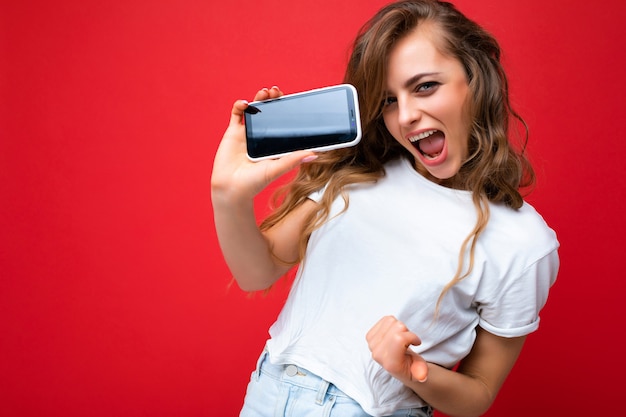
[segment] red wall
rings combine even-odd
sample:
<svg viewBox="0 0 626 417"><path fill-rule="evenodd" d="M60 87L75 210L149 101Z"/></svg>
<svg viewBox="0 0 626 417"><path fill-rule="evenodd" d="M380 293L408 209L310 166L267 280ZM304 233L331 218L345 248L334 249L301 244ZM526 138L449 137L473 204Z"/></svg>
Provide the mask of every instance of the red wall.
<svg viewBox="0 0 626 417"><path fill-rule="evenodd" d="M213 226L209 187L212 159L235 98L251 98L256 88L278 84L286 93L340 82L349 44L359 25L386 1L320 0L314 3L267 1L39 1L1 2L0 17L0 416L233 416L239 411L249 374L287 291L284 284L267 297L248 297L229 285L229 274L219 252ZM531 152L539 174L539 188L529 198L559 235L563 268L542 316L541 330L530 336L520 360L488 416L615 415L622 409L621 377L626 370L623 363L624 296L623 255L625 183L622 160L626 150L623 1L607 0L596 5L582 0L569 1L565 7L549 1L458 0L457 5L496 34L504 48L514 102L531 126Z"/></svg>

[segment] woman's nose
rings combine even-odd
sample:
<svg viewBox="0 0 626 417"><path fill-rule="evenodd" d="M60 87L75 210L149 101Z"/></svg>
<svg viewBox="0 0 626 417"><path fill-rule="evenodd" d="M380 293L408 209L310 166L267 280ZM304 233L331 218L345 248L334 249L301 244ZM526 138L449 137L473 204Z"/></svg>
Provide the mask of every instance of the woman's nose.
<svg viewBox="0 0 626 417"><path fill-rule="evenodd" d="M398 122L403 126L410 126L421 118L421 111L415 102L405 99L398 99Z"/></svg>

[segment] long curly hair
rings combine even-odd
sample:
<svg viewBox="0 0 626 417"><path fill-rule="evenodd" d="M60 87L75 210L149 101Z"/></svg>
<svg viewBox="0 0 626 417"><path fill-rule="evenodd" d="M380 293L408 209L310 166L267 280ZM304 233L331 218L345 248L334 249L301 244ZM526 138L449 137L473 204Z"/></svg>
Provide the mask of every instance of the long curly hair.
<svg viewBox="0 0 626 417"><path fill-rule="evenodd" d="M431 0L414 0L391 3L378 11L361 29L354 42L343 82L353 84L358 91L363 135L358 146L322 153L314 162L302 165L294 179L275 194L273 202L277 208L261 223L261 230L268 229L305 201L312 192L327 187L318 208L311 216L301 236L298 259L280 261L294 265L303 260L308 240L312 232L328 219L332 202L340 195L344 200L346 210L349 203L346 186L355 183L374 182L385 175L385 163L400 158L407 158L414 162L413 157L389 134L382 117L382 103L385 96L388 56L398 41L422 24L433 25L439 38L435 43L440 52L461 62L465 70L469 85L469 113L472 121L469 134L469 156L456 175L441 184L471 191L477 214L477 223L460 248L457 271L440 296L439 302L447 290L470 273L473 267L474 251L478 237L485 228L489 218L489 202L505 205L513 209L521 208L524 200L519 190L534 185L535 174L524 152L528 138L528 129L525 122L513 109L509 100L508 83L501 61L501 49L495 38L476 23L466 17L450 3ZM510 129L512 120L520 129Z"/></svg>

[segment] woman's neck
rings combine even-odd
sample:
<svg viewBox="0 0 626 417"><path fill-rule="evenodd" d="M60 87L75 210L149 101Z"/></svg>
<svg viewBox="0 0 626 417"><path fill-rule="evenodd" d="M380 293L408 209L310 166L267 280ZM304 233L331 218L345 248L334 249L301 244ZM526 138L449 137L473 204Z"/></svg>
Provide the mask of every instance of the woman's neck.
<svg viewBox="0 0 626 417"><path fill-rule="evenodd" d="M418 162L414 160L413 166L416 171L425 178L434 183L444 187L461 190L466 189L462 184L462 180L461 182L458 173L451 178L443 179L438 178L434 176L425 168Z"/></svg>

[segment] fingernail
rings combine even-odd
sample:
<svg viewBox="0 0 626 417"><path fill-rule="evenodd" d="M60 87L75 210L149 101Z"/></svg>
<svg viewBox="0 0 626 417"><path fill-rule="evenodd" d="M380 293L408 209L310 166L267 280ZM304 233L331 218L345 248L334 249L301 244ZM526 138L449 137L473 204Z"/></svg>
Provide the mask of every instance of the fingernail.
<svg viewBox="0 0 626 417"><path fill-rule="evenodd" d="M310 155L305 157L304 157L301 162L304 163L310 162L318 158L318 155Z"/></svg>

